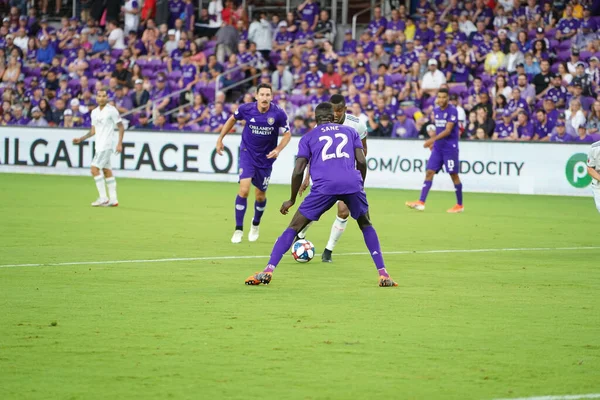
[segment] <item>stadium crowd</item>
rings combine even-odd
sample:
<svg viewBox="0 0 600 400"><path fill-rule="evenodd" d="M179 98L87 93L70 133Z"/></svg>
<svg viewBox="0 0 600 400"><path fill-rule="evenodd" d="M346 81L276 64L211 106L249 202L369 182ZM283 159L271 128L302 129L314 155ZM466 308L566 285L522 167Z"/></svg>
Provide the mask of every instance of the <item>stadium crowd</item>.
<svg viewBox="0 0 600 400"><path fill-rule="evenodd" d="M373 9L373 19L355 41L350 30L341 32L316 0L304 0L295 11L286 15L258 13L251 22L238 0L212 0L198 13L192 0L168 0L168 10L156 10L156 0L126 0L119 9L109 9L96 21L85 8L80 18L63 18L56 27L29 2L12 0L0 27L0 125L89 127L96 89L107 86L110 99L124 116L130 129L218 132L240 103L253 101L253 88L260 83L272 83L276 102L289 114L293 134L301 135L314 123L313 106L339 92L347 99L349 111L366 122L370 136L400 138L426 137L432 126L431 113L438 89L449 88L452 104L458 106L462 138L474 140L535 140L559 142L591 142L600 139L600 17L592 16L591 3L580 0L544 2L533 0L420 1L412 13L401 4L384 15L380 6Z"/></svg>

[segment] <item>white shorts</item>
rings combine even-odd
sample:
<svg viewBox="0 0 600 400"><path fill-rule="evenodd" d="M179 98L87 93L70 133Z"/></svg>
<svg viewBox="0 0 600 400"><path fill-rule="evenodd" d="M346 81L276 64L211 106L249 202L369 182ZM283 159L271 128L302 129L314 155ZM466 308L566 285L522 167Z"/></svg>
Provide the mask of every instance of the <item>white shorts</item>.
<svg viewBox="0 0 600 400"><path fill-rule="evenodd" d="M596 207L599 212L600 212L600 184L592 184L591 187L592 187L592 191L595 202Z"/></svg>
<svg viewBox="0 0 600 400"><path fill-rule="evenodd" d="M92 161L91 165L100 169L111 169L111 157L114 151L110 150L105 150L96 153Z"/></svg>

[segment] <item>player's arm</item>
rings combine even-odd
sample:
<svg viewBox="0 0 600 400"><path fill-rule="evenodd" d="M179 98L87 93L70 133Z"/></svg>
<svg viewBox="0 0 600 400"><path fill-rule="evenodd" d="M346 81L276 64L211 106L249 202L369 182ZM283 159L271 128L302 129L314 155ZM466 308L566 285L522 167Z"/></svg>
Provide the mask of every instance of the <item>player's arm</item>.
<svg viewBox="0 0 600 400"><path fill-rule="evenodd" d="M280 126L279 124L279 134L283 133L283 136L278 146L267 155L267 158L270 159L277 158L281 151L283 151L289 143L291 139L291 133L287 115L284 113L279 114L279 115Z"/></svg>
<svg viewBox="0 0 600 400"><path fill-rule="evenodd" d="M588 155L587 170L588 174L593 178L599 181L600 181L600 173L594 169L598 166L595 163L596 158L594 153L596 149L592 149Z"/></svg>
<svg viewBox="0 0 600 400"><path fill-rule="evenodd" d="M96 132L95 131L95 126L94 128L93 124L89 132L85 135L81 137L73 139L73 144L78 144L82 142L83 142L89 138L94 136Z"/></svg>
<svg viewBox="0 0 600 400"><path fill-rule="evenodd" d="M224 148L223 142L223 138L231 131L235 124L236 120L234 116L232 115L226 122L221 129L220 135L219 136L217 140L216 149L217 153L222 156Z"/></svg>
<svg viewBox="0 0 600 400"><path fill-rule="evenodd" d="M281 151L283 151L285 148L289 143L291 139L291 133L289 129L283 134L283 136L278 146L267 155L267 158L271 159L272 158L277 158Z"/></svg>
<svg viewBox="0 0 600 400"><path fill-rule="evenodd" d="M367 170L367 163L364 150L361 148L355 148L356 169L360 171L363 181L363 185L364 183L366 178Z"/></svg>
<svg viewBox="0 0 600 400"><path fill-rule="evenodd" d="M361 140L363 146L363 150L365 157L367 154L367 137L366 137L362 139Z"/></svg>
<svg viewBox="0 0 600 400"><path fill-rule="evenodd" d="M119 132L118 144L117 142L116 151L117 153L121 153L123 149L123 142L124 134L125 130L124 125L121 120L117 123L117 127Z"/></svg>
<svg viewBox="0 0 600 400"><path fill-rule="evenodd" d="M295 204L296 199L303 181L304 172L308 164L308 159L302 157L298 157L293 171L291 182L291 195L289 200L284 202L281 207L280 212L284 215L286 215L291 207Z"/></svg>
<svg viewBox="0 0 600 400"><path fill-rule="evenodd" d="M443 132L438 135L433 136L424 143L424 147L427 148L431 147L434 143L435 141L440 140L450 135L455 125L455 122L447 122L446 126Z"/></svg>
<svg viewBox="0 0 600 400"><path fill-rule="evenodd" d="M300 195L298 196L302 196L303 192L309 187L310 183L310 164L308 164L306 170L306 171L303 182L301 186L298 194Z"/></svg>
<svg viewBox="0 0 600 400"><path fill-rule="evenodd" d="M600 181L600 173L593 168L588 166L587 169L588 174L593 178L599 181Z"/></svg>

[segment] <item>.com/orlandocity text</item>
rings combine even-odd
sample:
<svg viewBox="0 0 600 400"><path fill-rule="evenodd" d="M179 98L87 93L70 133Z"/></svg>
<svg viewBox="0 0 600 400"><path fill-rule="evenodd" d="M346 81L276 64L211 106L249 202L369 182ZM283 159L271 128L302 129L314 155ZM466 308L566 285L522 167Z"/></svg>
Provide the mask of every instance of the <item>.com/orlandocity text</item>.
<svg viewBox="0 0 600 400"><path fill-rule="evenodd" d="M525 163L524 161L492 160L460 160L460 173L464 174L510 176L520 176ZM396 157L389 157L385 158L379 157L368 157L367 162L369 171L379 171L384 172L388 171L393 174L399 173L420 172L425 172L428 159L409 158L405 158L398 154Z"/></svg>

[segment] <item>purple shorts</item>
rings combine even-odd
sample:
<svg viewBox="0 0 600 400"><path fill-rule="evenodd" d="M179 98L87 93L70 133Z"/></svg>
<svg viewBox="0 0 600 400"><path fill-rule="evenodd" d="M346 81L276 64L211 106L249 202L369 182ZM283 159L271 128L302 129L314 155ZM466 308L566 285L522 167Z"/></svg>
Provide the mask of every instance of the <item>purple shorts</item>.
<svg viewBox="0 0 600 400"><path fill-rule="evenodd" d="M426 169L435 171L437 174L444 166L446 172L450 174L457 174L459 171L459 153L458 148L450 149L440 149L434 148L431 153L429 160L428 160Z"/></svg>
<svg viewBox="0 0 600 400"><path fill-rule="evenodd" d="M321 215L331 208L338 200L342 201L348 206L352 218L357 219L368 212L368 204L365 192L363 191L351 194L337 195L327 195L311 191L311 192L303 201L298 210L302 215L311 221L318 221Z"/></svg>
<svg viewBox="0 0 600 400"><path fill-rule="evenodd" d="M248 155L245 156L241 151L239 161L239 180L250 178L252 179L252 184L261 191L266 192L268 187L270 178L272 171L272 167L256 167Z"/></svg>

